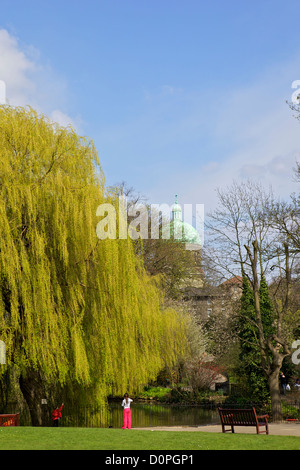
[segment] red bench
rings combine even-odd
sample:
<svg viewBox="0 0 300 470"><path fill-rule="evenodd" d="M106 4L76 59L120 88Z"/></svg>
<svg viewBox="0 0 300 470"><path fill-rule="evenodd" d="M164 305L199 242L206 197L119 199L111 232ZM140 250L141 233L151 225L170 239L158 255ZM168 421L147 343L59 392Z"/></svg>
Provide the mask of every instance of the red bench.
<svg viewBox="0 0 300 470"><path fill-rule="evenodd" d="M222 429L222 433L229 432L235 433L234 428L236 426L255 426L257 434L265 433L269 435L268 419L269 415L263 415L259 416L257 415L254 407L250 409L226 409L218 408L219 413L221 421ZM225 426L229 426L231 428L226 430ZM264 427L264 430L259 428Z"/></svg>
<svg viewBox="0 0 300 470"><path fill-rule="evenodd" d="M19 413L15 414L0 414L0 426L18 426L19 424Z"/></svg>

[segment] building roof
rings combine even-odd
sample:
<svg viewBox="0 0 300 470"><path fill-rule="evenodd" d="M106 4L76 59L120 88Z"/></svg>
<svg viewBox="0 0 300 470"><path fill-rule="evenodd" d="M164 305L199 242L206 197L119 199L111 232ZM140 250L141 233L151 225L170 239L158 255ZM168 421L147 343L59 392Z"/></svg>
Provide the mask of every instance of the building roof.
<svg viewBox="0 0 300 470"><path fill-rule="evenodd" d="M241 287L243 283L243 280L241 276L235 276L227 280L220 284L220 286L224 287L228 287L235 286Z"/></svg>

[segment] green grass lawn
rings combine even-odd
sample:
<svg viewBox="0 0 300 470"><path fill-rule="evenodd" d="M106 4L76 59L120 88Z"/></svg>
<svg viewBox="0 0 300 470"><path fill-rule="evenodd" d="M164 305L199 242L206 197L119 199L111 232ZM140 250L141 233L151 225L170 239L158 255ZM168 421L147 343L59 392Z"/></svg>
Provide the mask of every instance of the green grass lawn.
<svg viewBox="0 0 300 470"><path fill-rule="evenodd" d="M130 450L300 450L300 438L291 436L280 436L249 434L231 434L179 431L152 431L93 428L51 428L23 427L14 427L0 428L0 450Z"/></svg>

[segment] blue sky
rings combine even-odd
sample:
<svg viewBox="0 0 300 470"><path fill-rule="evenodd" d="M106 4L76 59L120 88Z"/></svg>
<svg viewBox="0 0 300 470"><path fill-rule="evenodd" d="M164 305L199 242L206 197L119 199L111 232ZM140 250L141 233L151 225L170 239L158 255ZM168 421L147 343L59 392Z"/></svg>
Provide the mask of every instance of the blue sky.
<svg viewBox="0 0 300 470"><path fill-rule="evenodd" d="M179 194L179 202L189 204L203 203L207 211L216 205L216 188L225 188L234 180L241 181L250 178L272 187L277 196L285 198L298 187L293 181L293 167L300 158L300 125L285 102L291 99L293 82L300 79L300 54L299 1L189 0L0 0L0 78L6 82L8 102L13 105L30 105L64 125L70 122L78 133L90 137L96 145L108 185L124 181L146 197L150 203L173 204L175 192Z"/></svg>

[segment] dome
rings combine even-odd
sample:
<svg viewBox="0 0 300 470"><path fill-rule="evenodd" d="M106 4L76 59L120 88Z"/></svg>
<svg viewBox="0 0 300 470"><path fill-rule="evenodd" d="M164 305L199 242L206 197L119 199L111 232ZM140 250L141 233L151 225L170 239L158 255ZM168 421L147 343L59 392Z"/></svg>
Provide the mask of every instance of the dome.
<svg viewBox="0 0 300 470"><path fill-rule="evenodd" d="M172 208L172 219L170 223L165 225L162 229L162 238L168 239L169 238L173 238L182 242L188 245L195 246L197 247L191 249L199 249L201 245L201 239L196 229L190 224L186 222L182 221L182 211L180 206L177 201L177 194L176 196L175 203Z"/></svg>
<svg viewBox="0 0 300 470"><path fill-rule="evenodd" d="M199 234L195 228L191 225L181 220L176 219L171 221L169 225L170 227L170 236L173 238L178 239L185 243L192 244L196 244L201 245L201 240Z"/></svg>

